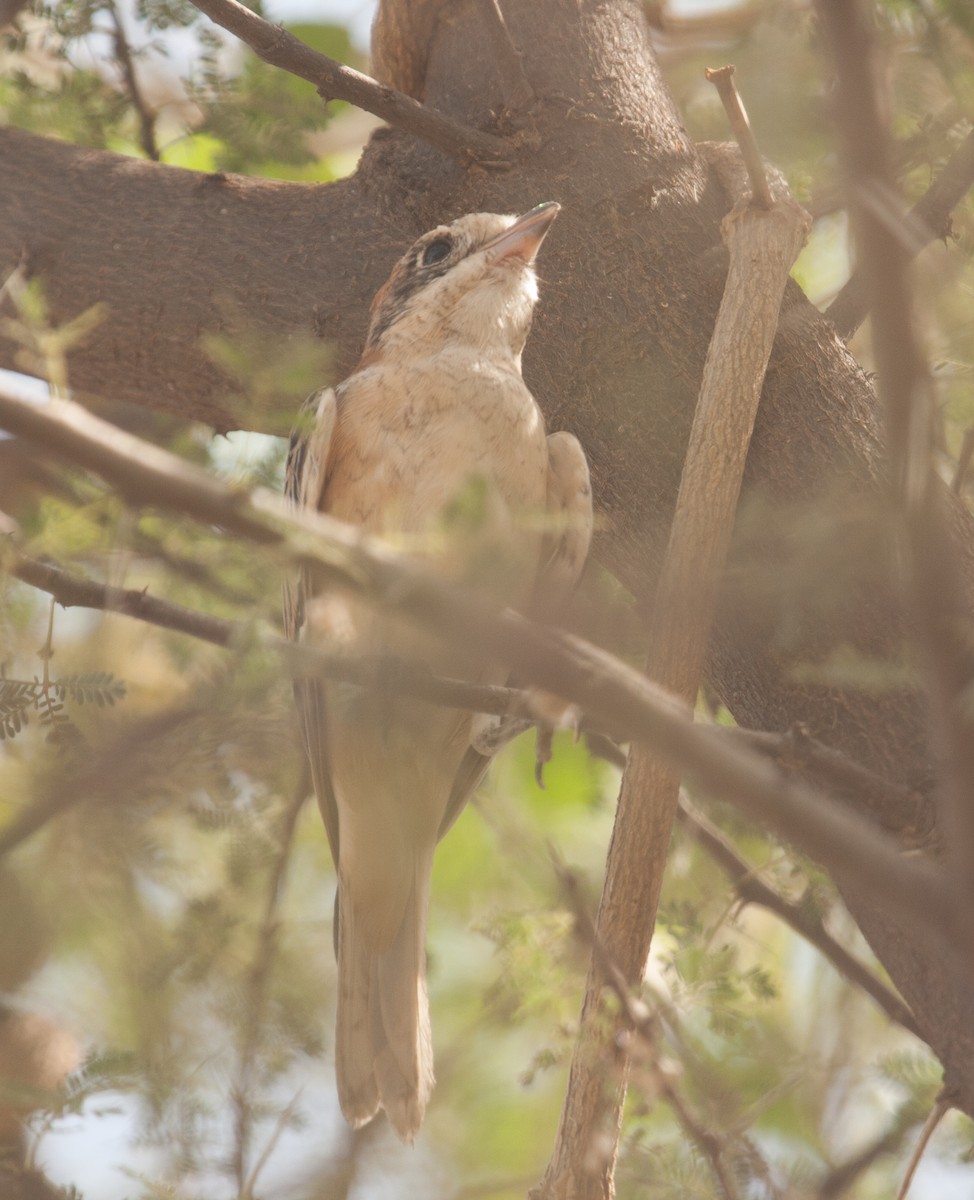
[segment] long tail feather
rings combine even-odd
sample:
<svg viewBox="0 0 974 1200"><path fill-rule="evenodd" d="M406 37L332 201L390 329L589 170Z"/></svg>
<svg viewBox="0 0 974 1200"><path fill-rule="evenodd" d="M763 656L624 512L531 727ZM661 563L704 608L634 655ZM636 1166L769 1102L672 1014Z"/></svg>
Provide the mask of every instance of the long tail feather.
<svg viewBox="0 0 974 1200"><path fill-rule="evenodd" d="M340 904L339 965L339 988L336 1051L339 1096L344 1114L354 1125L366 1122L381 1105L401 1139L412 1140L421 1126L434 1081L432 1046L426 978L425 946L431 858L416 864L413 886L398 933L388 950L374 952L357 930L351 904Z"/></svg>

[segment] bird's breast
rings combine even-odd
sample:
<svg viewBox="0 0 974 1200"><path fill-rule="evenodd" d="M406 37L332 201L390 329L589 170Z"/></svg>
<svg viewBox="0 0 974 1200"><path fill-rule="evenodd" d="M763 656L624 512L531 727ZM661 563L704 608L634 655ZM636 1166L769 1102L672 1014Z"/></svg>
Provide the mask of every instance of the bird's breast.
<svg viewBox="0 0 974 1200"><path fill-rule="evenodd" d="M460 352L411 363L374 365L350 379L341 391L330 475L323 506L336 516L395 540L406 539L408 549L425 557L442 558L444 543L485 543L499 536L514 537L514 552L528 551L544 507L547 454L543 419L514 362L497 363Z"/></svg>

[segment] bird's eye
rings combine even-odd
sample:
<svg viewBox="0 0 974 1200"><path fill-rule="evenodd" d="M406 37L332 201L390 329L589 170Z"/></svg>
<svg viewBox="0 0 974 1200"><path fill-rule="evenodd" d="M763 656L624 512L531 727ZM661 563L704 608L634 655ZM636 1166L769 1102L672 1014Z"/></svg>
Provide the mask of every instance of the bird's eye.
<svg viewBox="0 0 974 1200"><path fill-rule="evenodd" d="M422 257L422 266L430 266L442 261L450 254L452 247L452 243L450 239L446 238L440 238L430 243L426 248Z"/></svg>

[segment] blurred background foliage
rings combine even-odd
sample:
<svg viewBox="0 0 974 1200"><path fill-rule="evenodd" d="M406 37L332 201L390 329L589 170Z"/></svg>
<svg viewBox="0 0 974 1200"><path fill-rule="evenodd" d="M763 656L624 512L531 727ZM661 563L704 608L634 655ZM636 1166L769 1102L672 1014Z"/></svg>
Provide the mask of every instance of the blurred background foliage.
<svg viewBox="0 0 974 1200"><path fill-rule="evenodd" d="M76 737L58 740L33 709L0 744L0 1140L70 1193L95 1198L522 1197L545 1165L557 1120L589 954L549 850L569 864L589 911L596 909L619 772L562 735L539 791L529 736L509 747L437 856L428 948L439 1085L419 1145L403 1149L380 1123L353 1134L339 1117L330 1071L335 975L330 941L334 875L318 815L308 803L288 684L248 631L279 626L279 565L270 555L152 511L133 512L82 471L48 469L42 486L6 487L2 505L17 518L27 551L116 586L133 587L242 624L230 653L114 615L52 608L43 596L0 574L0 662L8 689L99 672L118 685L112 706L61 696ZM618 1175L619 1198L721 1197L720 1164L743 1196L889 1197L942 1083L936 1060L772 914L739 904L731 884L683 825L675 837L643 998L657 1018L655 1039L637 1052ZM311 86L263 65L179 0L65 0L12 7L0 48L0 117L33 132L194 169L326 182L349 172L374 121L339 104L323 109ZM817 222L795 274L814 302L825 305L849 272L849 251L829 123L830 84L807 0L674 4L646 5L666 74L694 137L725 139L724 114L702 68L733 60L761 147L786 173ZM974 80L974 21L964 0L887 0L875 7L888 52L903 189L915 200L970 129ZM921 256L916 281L941 395L942 470L949 479L974 418L973 209L968 200L955 212L952 239ZM188 428L165 416L113 407L105 415L230 479L281 487L283 439ZM880 970L822 873L721 809L711 814L740 854L775 889L813 911L876 972ZM255 337L254 346L211 346L222 365L251 382L254 404L295 403L327 373L327 346L278 352ZM917 1198L971 1194L970 1123L954 1117L940 1126L913 1189ZM324 1L289 10L283 0L265 12L329 55L364 68L360 13L353 37ZM18 306L25 351L57 368L59 341L45 324L42 298L24 292ZM615 649L641 661L633 620L601 622ZM593 571L589 597L626 601ZM869 367L868 331L852 347Z"/></svg>

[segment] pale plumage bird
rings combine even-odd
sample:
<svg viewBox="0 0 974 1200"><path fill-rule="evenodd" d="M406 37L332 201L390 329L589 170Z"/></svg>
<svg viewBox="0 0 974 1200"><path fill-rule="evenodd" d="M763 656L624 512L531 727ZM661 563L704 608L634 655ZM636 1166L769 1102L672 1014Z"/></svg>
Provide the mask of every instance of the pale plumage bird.
<svg viewBox="0 0 974 1200"><path fill-rule="evenodd" d="M365 350L355 371L336 387L312 395L292 440L287 467L287 495L294 504L324 511L392 541L446 576L477 586L502 603L556 618L584 567L593 523L587 462L576 438L564 432L546 437L542 414L521 376L521 356L538 296L533 260L560 207L547 202L518 218L477 212L424 234L403 256L373 302ZM337 929L338 989L336 1068L341 1109L352 1124L361 1125L383 1108L400 1137L410 1140L420 1128L434 1080L425 959L427 913L433 851L482 777L490 758L475 748L484 719L402 696L382 696L346 685L299 681L295 688L312 776L338 873ZM499 682L504 676L475 643L460 651L351 595L328 590L308 571L286 590L285 619L289 636L341 649L424 661L433 671L483 682Z"/></svg>

